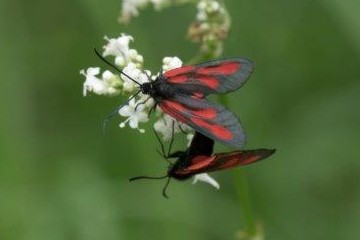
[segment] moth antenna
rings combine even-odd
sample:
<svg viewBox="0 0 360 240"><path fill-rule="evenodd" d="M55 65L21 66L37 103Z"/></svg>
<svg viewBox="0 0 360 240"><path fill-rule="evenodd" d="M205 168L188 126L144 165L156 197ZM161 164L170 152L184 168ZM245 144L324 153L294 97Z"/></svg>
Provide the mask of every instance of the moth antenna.
<svg viewBox="0 0 360 240"><path fill-rule="evenodd" d="M104 133L105 133L107 122L118 113L119 110L126 105L142 91L140 90L137 92L127 100L121 105L114 110L104 119L102 124L103 132Z"/></svg>
<svg viewBox="0 0 360 240"><path fill-rule="evenodd" d="M175 122L173 119L172 124L172 133L171 140L169 145L167 157L168 155L169 157L171 150L174 140L174 133L175 129L174 131L175 126Z"/></svg>
<svg viewBox="0 0 360 240"><path fill-rule="evenodd" d="M168 176L168 179L163 188L163 189L162 193L164 197L168 199L169 198L166 193L166 190L170 182L171 178L172 177Z"/></svg>
<svg viewBox="0 0 360 240"><path fill-rule="evenodd" d="M164 175L166 176L158 177L143 176L134 177L129 179L130 182L133 181L141 179L163 179L168 177L168 175Z"/></svg>
<svg viewBox="0 0 360 240"><path fill-rule="evenodd" d="M142 85L127 74L125 73L116 66L107 60L99 53L95 47L93 48L96 55L104 62L110 66L121 74L125 75L125 76L138 85L140 86Z"/></svg>

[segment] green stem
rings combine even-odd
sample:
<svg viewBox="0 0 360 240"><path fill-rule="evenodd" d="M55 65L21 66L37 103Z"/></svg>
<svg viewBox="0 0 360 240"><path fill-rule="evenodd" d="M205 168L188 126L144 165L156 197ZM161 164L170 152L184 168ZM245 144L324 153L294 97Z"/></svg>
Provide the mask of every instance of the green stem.
<svg viewBox="0 0 360 240"><path fill-rule="evenodd" d="M234 185L236 189L238 197L239 202L242 209L242 213L244 217L245 221L245 230L246 234L249 238L250 239L256 235L256 227L254 214L251 202L251 200L248 182L247 178L244 171L240 168L238 168L238 169L234 171L233 179L234 181ZM227 107L229 106L227 96L225 95L219 95L218 98L220 103L223 105Z"/></svg>
<svg viewBox="0 0 360 240"><path fill-rule="evenodd" d="M254 239L257 234L257 231L255 221L254 212L252 206L249 188L247 178L244 171L240 168L234 171L233 179L234 181L234 185L236 189L240 206L242 212L240 214L244 215L245 223L245 239L249 240ZM219 53L216 48L217 48L216 44L212 46L208 46L208 51L206 52L201 51L191 60L191 64L206 61L215 58L219 57ZM229 107L227 95L223 94L218 96L219 102L224 106ZM221 1L226 13L225 22L230 28L231 20L230 16L227 10L223 1Z"/></svg>
<svg viewBox="0 0 360 240"><path fill-rule="evenodd" d="M256 235L256 227L254 214L252 206L249 188L248 181L244 171L240 168L238 168L238 169L234 171L233 180L234 178L234 185L236 189L239 201L242 208L242 213L244 217L246 226L245 228L246 234L249 238L250 239Z"/></svg>

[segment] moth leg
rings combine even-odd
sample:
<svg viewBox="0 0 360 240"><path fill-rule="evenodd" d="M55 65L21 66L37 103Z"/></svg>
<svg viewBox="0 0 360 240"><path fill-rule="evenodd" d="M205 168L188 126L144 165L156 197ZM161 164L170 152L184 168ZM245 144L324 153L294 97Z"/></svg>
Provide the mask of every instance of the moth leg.
<svg viewBox="0 0 360 240"><path fill-rule="evenodd" d="M143 105L152 97L150 96L143 101L139 103L135 106L135 111L137 111L138 106Z"/></svg>
<svg viewBox="0 0 360 240"><path fill-rule="evenodd" d="M163 188L163 189L162 193L164 197L168 199L169 198L166 193L166 191L171 179L169 176L168 179Z"/></svg>
<svg viewBox="0 0 360 240"><path fill-rule="evenodd" d="M170 155L171 150L174 140L175 126L175 121L172 121L172 132L171 139L168 150L167 156L169 157Z"/></svg>
<svg viewBox="0 0 360 240"><path fill-rule="evenodd" d="M161 148L161 153L157 148L157 151L163 158L168 159L168 156L166 155L164 145L161 140L159 136L155 130L154 128L153 130L155 135L157 139L160 144Z"/></svg>
<svg viewBox="0 0 360 240"><path fill-rule="evenodd" d="M157 105L157 103L155 103L155 105L149 110L148 114L148 118L150 118L150 116L153 110L156 109Z"/></svg>
<svg viewBox="0 0 360 240"><path fill-rule="evenodd" d="M181 126L178 120L177 122L180 130L183 134L187 134L187 133Z"/></svg>
<svg viewBox="0 0 360 240"><path fill-rule="evenodd" d="M172 158L177 158L182 157L185 152L183 151L177 151L172 153L167 157Z"/></svg>

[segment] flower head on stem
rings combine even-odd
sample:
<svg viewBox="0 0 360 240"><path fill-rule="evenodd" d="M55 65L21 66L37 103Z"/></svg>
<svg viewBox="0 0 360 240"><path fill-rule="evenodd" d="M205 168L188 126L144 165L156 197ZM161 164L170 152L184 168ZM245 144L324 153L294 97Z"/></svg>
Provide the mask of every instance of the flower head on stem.
<svg viewBox="0 0 360 240"><path fill-rule="evenodd" d="M150 71L143 69L143 57L135 49L131 49L129 45L133 41L133 37L122 33L119 38L111 38L105 37L107 43L103 48L102 56L110 56L114 57L114 64L122 69L123 74L113 73L107 70L100 75L100 67L93 67L79 71L86 78L83 89L83 95L87 96L89 92L98 95L106 95L111 96L121 94L130 95L130 99L127 104L119 109L118 114L126 119L119 124L120 128L128 127L139 130L139 132L144 133L145 129L139 127L140 123L145 123L149 121L148 113L155 105L154 100L150 97L141 93L136 96L131 96L139 91L138 86L133 80L141 84L149 82L156 78L159 74L152 75ZM187 131L189 143L193 136L191 128L185 124L178 121L165 113L159 108L156 109L158 118L153 125L154 130L159 133L164 141L169 141L173 136L171 135ZM177 57L164 57L162 68L164 72L177 68L182 66L182 61ZM207 174L199 174L194 176L193 184L199 181L207 182L218 189L219 185L216 181Z"/></svg>

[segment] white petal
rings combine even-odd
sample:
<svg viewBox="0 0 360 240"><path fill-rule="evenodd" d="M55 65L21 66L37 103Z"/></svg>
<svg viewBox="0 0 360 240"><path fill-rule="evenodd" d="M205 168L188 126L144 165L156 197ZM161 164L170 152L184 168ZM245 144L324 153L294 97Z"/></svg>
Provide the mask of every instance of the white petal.
<svg viewBox="0 0 360 240"><path fill-rule="evenodd" d="M148 75L144 73L143 73L139 74L139 75L138 79L137 79L139 83L144 84L142 83L150 82L150 80L148 76L152 76L150 74Z"/></svg>
<svg viewBox="0 0 360 240"><path fill-rule="evenodd" d="M136 129L134 128L138 128L138 120L135 116L134 118L130 118L129 125L130 127Z"/></svg>
<svg viewBox="0 0 360 240"><path fill-rule="evenodd" d="M115 59L115 64L118 66L124 66L126 62L125 58L122 56L117 56Z"/></svg>
<svg viewBox="0 0 360 240"><path fill-rule="evenodd" d="M197 6L198 9L201 10L205 10L206 8L206 4L207 6L206 1L200 1Z"/></svg>
<svg viewBox="0 0 360 240"><path fill-rule="evenodd" d="M135 108L137 104L138 103L136 103L134 98L133 98L129 101L128 105L133 109L135 109ZM132 97L131 95L130 97Z"/></svg>
<svg viewBox="0 0 360 240"><path fill-rule="evenodd" d="M188 142L187 146L189 147L194 136L194 133L189 133L188 135L187 133L187 137L186 135Z"/></svg>
<svg viewBox="0 0 360 240"><path fill-rule="evenodd" d="M160 118L157 122L155 122L153 126L155 131L161 134L164 141L170 140L172 135L172 130L167 126L165 121L164 118Z"/></svg>
<svg viewBox="0 0 360 240"><path fill-rule="evenodd" d="M146 122L148 121L148 114L144 112L140 112L136 114L138 115L137 116L138 122L143 122L141 123Z"/></svg>
<svg viewBox="0 0 360 240"><path fill-rule="evenodd" d="M98 67L90 67L86 70L86 74L87 76L91 75L94 76L100 73L100 68Z"/></svg>
<svg viewBox="0 0 360 240"><path fill-rule="evenodd" d="M206 173L201 173L203 174L199 174L195 175L192 183L194 184L198 182L198 181L202 181L208 183L217 189L221 188L220 187L219 183L214 179L211 177Z"/></svg>
<svg viewBox="0 0 360 240"><path fill-rule="evenodd" d="M163 60L163 70L164 72L168 71L172 69L178 68L182 66L182 61L177 57L165 57Z"/></svg>
<svg viewBox="0 0 360 240"><path fill-rule="evenodd" d="M148 109L152 108L155 104L155 102L153 98L149 98L146 102L145 104Z"/></svg>
<svg viewBox="0 0 360 240"><path fill-rule="evenodd" d="M132 37L128 35L122 34L119 38L115 39L116 38L111 38L111 39L105 36L104 39L108 41L107 45L104 46L103 49L104 47L103 55L104 57L109 55L118 56L124 56L126 59L128 54L129 48L129 44L133 39Z"/></svg>
<svg viewBox="0 0 360 240"><path fill-rule="evenodd" d="M199 21L205 21L207 18L207 14L203 11L199 11L196 16L196 19Z"/></svg>
<svg viewBox="0 0 360 240"><path fill-rule="evenodd" d="M134 82L125 81L123 84L123 89L125 92L129 92L130 93L134 92L135 89L137 85L136 86Z"/></svg>
<svg viewBox="0 0 360 240"><path fill-rule="evenodd" d="M115 75L113 73L108 70L107 70L103 72L102 75L103 80L105 80L105 81L113 77Z"/></svg>
<svg viewBox="0 0 360 240"><path fill-rule="evenodd" d="M149 1L147 0L123 0L122 5L122 13L121 20L124 22L128 22L132 16L138 16L138 8L143 6Z"/></svg>
<svg viewBox="0 0 360 240"><path fill-rule="evenodd" d="M119 111L119 115L126 117L131 116L133 113L133 109L128 105L126 105L122 107Z"/></svg>
<svg viewBox="0 0 360 240"><path fill-rule="evenodd" d="M213 12L214 10L214 12L219 10L220 9L220 5L219 2L215 1L211 2L210 6L212 10Z"/></svg>
<svg viewBox="0 0 360 240"><path fill-rule="evenodd" d="M83 95L86 96L87 92L87 91L91 91L97 94L102 95L100 94L105 94L107 88L103 81L96 77L92 75L87 75L86 78L85 82L83 84Z"/></svg>

